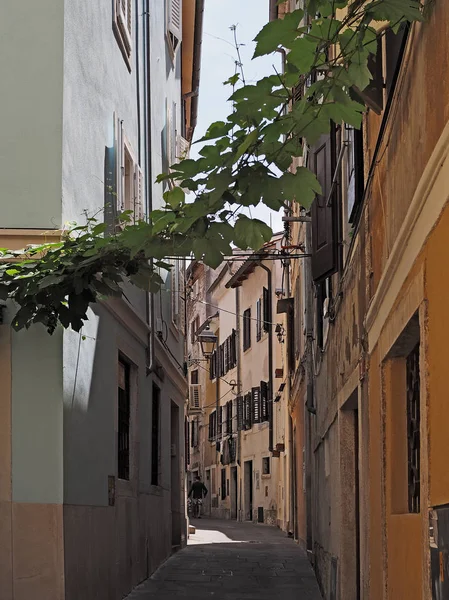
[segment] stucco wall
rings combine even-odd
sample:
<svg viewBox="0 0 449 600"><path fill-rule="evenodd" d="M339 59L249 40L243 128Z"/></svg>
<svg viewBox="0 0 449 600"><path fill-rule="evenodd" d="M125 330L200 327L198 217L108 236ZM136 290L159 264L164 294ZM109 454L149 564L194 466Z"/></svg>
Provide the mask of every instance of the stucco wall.
<svg viewBox="0 0 449 600"><path fill-rule="evenodd" d="M47 0L37 3L32 0L5 5L0 25L0 36L2 48L0 55L0 76L3 91L0 100L2 119L2 133L0 141L0 178L2 185L1 227L48 228L58 228L61 223L61 159L62 127L64 3L59 0Z"/></svg>

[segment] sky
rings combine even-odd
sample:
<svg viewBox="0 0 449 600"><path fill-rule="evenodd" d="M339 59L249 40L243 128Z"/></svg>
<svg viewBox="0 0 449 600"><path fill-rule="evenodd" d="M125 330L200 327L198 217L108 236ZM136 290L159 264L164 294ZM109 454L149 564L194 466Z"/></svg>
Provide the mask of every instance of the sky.
<svg viewBox="0 0 449 600"><path fill-rule="evenodd" d="M194 139L200 139L213 122L223 120L230 114L232 107L227 101L232 92L232 87L222 85L235 71L235 63L237 56L234 41L234 34L229 27L236 25L237 41L241 45L240 50L246 83L250 84L263 77L274 73L274 66L279 70L281 64L280 55L272 55L251 60L255 46L253 39L269 19L269 0L205 0L199 101L198 120ZM251 209L251 216L272 225L274 232L283 230L282 215L260 205ZM201 144L192 145L191 157L195 159Z"/></svg>

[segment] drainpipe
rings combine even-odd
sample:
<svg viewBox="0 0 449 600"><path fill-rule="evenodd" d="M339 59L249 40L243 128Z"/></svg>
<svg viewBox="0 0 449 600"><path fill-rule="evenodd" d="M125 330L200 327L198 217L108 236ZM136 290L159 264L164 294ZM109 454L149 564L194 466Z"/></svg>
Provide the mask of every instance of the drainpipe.
<svg viewBox="0 0 449 600"><path fill-rule="evenodd" d="M205 0L196 0L195 17L194 49L193 56L192 90L191 111L191 119L189 136L192 137L195 128L197 124L199 87L200 81L201 55L202 40L203 20Z"/></svg>
<svg viewBox="0 0 449 600"><path fill-rule="evenodd" d="M314 397L314 378L313 345L314 330L313 317L312 277L311 268L311 260L309 256L304 263L305 308L306 314L305 318L306 332L306 382L307 386L305 407L306 407L304 423L305 446L306 484L305 496L306 500L306 531L307 549L309 553L313 552L313 517L312 513L314 501L312 481L313 477L312 458L313 460L312 439L312 415L316 413ZM306 254L311 254L311 223L305 223L305 234Z"/></svg>
<svg viewBox="0 0 449 600"><path fill-rule="evenodd" d="M144 7L144 39L145 43L144 62L144 77L145 85L144 94L145 98L144 107L144 113L145 157L144 171L146 184L146 209L147 215L150 215L153 209L153 187L152 150L152 138L151 119L152 113L151 82L150 19L150 0L145 0ZM146 300L145 304L146 312L146 320L150 330L147 335L147 361L146 372L147 376L156 371L155 352L155 297L146 292Z"/></svg>
<svg viewBox="0 0 449 600"><path fill-rule="evenodd" d="M287 399L287 419L288 429L287 433L288 437L289 480L289 489L287 490L289 501L289 508L288 531L289 535L294 535L295 529L295 499L296 493L294 477L294 467L293 438L293 422L289 407L289 402L291 394L291 386L292 374L290 370L290 366L292 358L290 355L290 345L287 343L287 371L286 386L287 388L285 396ZM291 298L290 279L290 261L288 258L284 263L284 268L286 287L285 293L287 298Z"/></svg>
<svg viewBox="0 0 449 600"><path fill-rule="evenodd" d="M237 395L239 398L242 388L241 363L241 344L240 346L241 332L240 305L240 288L236 286L235 291L236 321L236 337L237 359ZM242 486L241 461L242 431L237 429L237 461L239 477L239 491L240 489L239 497L238 520L242 522ZM238 406L237 407L237 416L238 417Z"/></svg>
<svg viewBox="0 0 449 600"><path fill-rule="evenodd" d="M269 451L273 452L273 345L272 324L273 320L272 301L272 271L260 261L259 266L267 272L267 283L269 303L269 308L268 351L269 375L268 389L269 403Z"/></svg>

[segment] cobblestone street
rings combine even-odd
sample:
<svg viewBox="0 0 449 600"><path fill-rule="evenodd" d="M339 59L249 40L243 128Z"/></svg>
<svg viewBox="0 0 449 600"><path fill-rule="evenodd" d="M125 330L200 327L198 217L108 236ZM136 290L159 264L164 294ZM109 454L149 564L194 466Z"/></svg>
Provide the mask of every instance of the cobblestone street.
<svg viewBox="0 0 449 600"><path fill-rule="evenodd" d="M249 523L203 519L192 523L196 528L196 533L190 536L188 547L173 556L148 580L136 589L126 600L167 600L175 598L191 598L195 600L214 598L221 600L265 600L277 598L284 600L321 600L320 594L313 571L304 552L282 532L275 528Z"/></svg>

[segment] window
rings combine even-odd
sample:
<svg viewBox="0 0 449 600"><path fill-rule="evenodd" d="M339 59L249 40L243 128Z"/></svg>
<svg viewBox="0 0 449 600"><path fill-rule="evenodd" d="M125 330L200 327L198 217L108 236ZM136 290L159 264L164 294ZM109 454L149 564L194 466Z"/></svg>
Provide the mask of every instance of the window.
<svg viewBox="0 0 449 600"><path fill-rule="evenodd" d="M190 374L191 380L191 384L198 384L199 382L199 373L198 369L191 371L191 376Z"/></svg>
<svg viewBox="0 0 449 600"><path fill-rule="evenodd" d="M237 430L240 431L243 429L243 402L244 400L242 396L238 396L236 400L237 410Z"/></svg>
<svg viewBox="0 0 449 600"><path fill-rule="evenodd" d="M356 220L358 209L363 198L364 188L364 173L363 150L363 134L362 129L357 130L352 127L345 125L344 130L347 146L347 151L346 172L344 175L346 195L346 213L345 217L348 223L352 223Z"/></svg>
<svg viewBox="0 0 449 600"><path fill-rule="evenodd" d="M184 334L185 318L185 301L184 278L184 265L182 260L176 259L173 261L173 266L171 270L171 302L172 322L181 334Z"/></svg>
<svg viewBox="0 0 449 600"><path fill-rule="evenodd" d="M192 320L190 328L191 334L191 344L193 344L198 341L197 340L196 334L199 328L199 317L198 315Z"/></svg>
<svg viewBox="0 0 449 600"><path fill-rule="evenodd" d="M233 401L231 400L227 402L226 407L226 432L228 435L233 433Z"/></svg>
<svg viewBox="0 0 449 600"><path fill-rule="evenodd" d="M130 365L123 359L119 357L118 368L118 437L117 448L118 454L117 458L118 464L118 479L130 480L130 423L131 407L130 384Z"/></svg>
<svg viewBox="0 0 449 600"><path fill-rule="evenodd" d="M131 145L124 132L123 122L114 115L116 170L115 200L117 212L133 211L134 222L144 219L144 190L143 173L135 158Z"/></svg>
<svg viewBox="0 0 449 600"><path fill-rule="evenodd" d="M259 423L261 420L260 415L261 417L260 410L260 388L258 387L253 387L252 390L252 422L255 423Z"/></svg>
<svg viewBox="0 0 449 600"><path fill-rule="evenodd" d="M219 406L218 410L218 414L217 429L218 435L221 435L223 431L223 407L221 406Z"/></svg>
<svg viewBox="0 0 449 600"><path fill-rule="evenodd" d="M113 29L118 43L129 70L131 70L131 64L130 60L132 48L133 28L132 0L113 0Z"/></svg>
<svg viewBox="0 0 449 600"><path fill-rule="evenodd" d="M263 332L269 332L270 328L271 318L271 312L270 299L268 289L264 287L263 290Z"/></svg>
<svg viewBox="0 0 449 600"><path fill-rule="evenodd" d="M261 421L269 421L269 410L268 387L268 383L264 381L260 381L260 403Z"/></svg>
<svg viewBox="0 0 449 600"><path fill-rule="evenodd" d="M182 0L166 0L167 14L167 39L172 56L174 57L180 45L182 38Z"/></svg>
<svg viewBox="0 0 449 600"><path fill-rule="evenodd" d="M196 418L191 421L191 446L192 448L196 448L199 444L199 422L197 418Z"/></svg>
<svg viewBox="0 0 449 600"><path fill-rule="evenodd" d="M159 486L159 473L160 451L160 389L153 383L152 404L152 429L151 452L151 485Z"/></svg>
<svg viewBox="0 0 449 600"><path fill-rule="evenodd" d="M406 359L406 378L407 400L407 426L408 448L408 507L410 513L420 513L420 387L419 356L420 344L418 343Z"/></svg>
<svg viewBox="0 0 449 600"><path fill-rule="evenodd" d="M247 430L251 429L252 425L252 391L244 395L243 402L243 429Z"/></svg>
<svg viewBox="0 0 449 600"><path fill-rule="evenodd" d="M310 147L308 158L309 167L316 176L322 188L322 194L316 196L311 208L312 250L312 276L315 281L320 281L334 273L337 267L338 246L336 233L337 225L338 207L336 203L337 196L335 189L331 192L335 166L335 149L336 145L335 132L335 127L333 126L329 135L322 135L316 143Z"/></svg>
<svg viewBox="0 0 449 600"><path fill-rule="evenodd" d="M260 341L262 336L262 300L258 298L256 305L256 341Z"/></svg>
<svg viewBox="0 0 449 600"><path fill-rule="evenodd" d="M223 501L226 497L226 468L222 468L221 471L221 498Z"/></svg>
<svg viewBox="0 0 449 600"><path fill-rule="evenodd" d="M262 474L265 475L269 475L270 473L270 457L263 457L262 460Z"/></svg>
<svg viewBox="0 0 449 600"><path fill-rule="evenodd" d="M209 416L209 434L208 439L211 441L215 439L217 434L217 415L216 411L213 411Z"/></svg>
<svg viewBox="0 0 449 600"><path fill-rule="evenodd" d="M316 339L318 348L323 349L325 344L329 322L328 317L328 308L332 298L332 280L329 278L316 284L316 333L317 331Z"/></svg>
<svg viewBox="0 0 449 600"><path fill-rule="evenodd" d="M244 351L248 350L251 346L251 308L249 308L244 311L243 316L243 349Z"/></svg>

